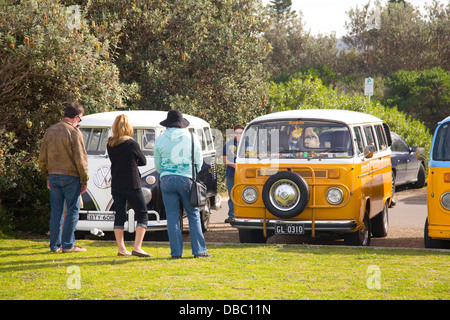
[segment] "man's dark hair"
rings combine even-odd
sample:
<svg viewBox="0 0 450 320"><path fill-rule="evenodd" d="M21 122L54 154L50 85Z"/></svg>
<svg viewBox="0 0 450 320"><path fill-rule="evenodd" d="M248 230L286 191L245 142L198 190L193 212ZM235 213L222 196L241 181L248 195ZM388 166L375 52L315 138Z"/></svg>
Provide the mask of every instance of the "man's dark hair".
<svg viewBox="0 0 450 320"><path fill-rule="evenodd" d="M84 115L84 107L78 102L71 102L70 104L66 105L64 113L64 117L73 118L77 116L78 115Z"/></svg>

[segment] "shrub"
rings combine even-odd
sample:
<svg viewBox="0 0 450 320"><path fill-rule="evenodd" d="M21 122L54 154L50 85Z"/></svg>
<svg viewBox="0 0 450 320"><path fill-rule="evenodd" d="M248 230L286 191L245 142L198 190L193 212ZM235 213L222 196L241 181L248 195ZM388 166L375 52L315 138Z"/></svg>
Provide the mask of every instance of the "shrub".
<svg viewBox="0 0 450 320"><path fill-rule="evenodd" d="M387 83L389 90L387 96L383 101L390 106L397 106L399 110L409 114L414 117L422 119L429 129L433 131L436 127L437 123L449 115L450 105L450 73L440 68L434 68L421 71L410 71L402 70L398 71L388 78Z"/></svg>
<svg viewBox="0 0 450 320"><path fill-rule="evenodd" d="M15 221L21 221L30 229L40 229L44 223L48 225L48 194L46 197L46 182L37 167L37 157L40 141L46 128L60 120L63 114L64 106L67 102L78 100L85 106L86 113L105 111L121 106L121 102L133 91L120 83L118 70L111 60L109 42L100 40L91 34L85 19L80 15L80 24L75 28L70 28L68 21L72 14L57 0L36 1L32 0L15 1L7 0L0 2L0 106L2 113L0 120L0 171L0 198L3 213L10 210L15 214Z"/></svg>
<svg viewBox="0 0 450 320"><path fill-rule="evenodd" d="M424 147L429 151L432 137L425 125L420 121L409 116L399 111L396 107L391 108L383 106L380 102L369 102L367 98L357 94L351 96L344 93L338 94L336 89L326 87L322 83L320 79L293 79L287 83L282 83L278 84L272 83L270 89L270 97L269 102L273 107L273 111L280 111L296 109L343 109L371 114L381 119L387 123L391 130L404 137L410 145Z"/></svg>

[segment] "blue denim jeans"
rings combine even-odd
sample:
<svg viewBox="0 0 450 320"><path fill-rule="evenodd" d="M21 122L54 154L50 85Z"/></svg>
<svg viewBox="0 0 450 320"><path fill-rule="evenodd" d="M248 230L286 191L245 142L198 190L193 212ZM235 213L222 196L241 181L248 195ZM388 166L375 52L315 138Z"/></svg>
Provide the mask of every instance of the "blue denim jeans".
<svg viewBox="0 0 450 320"><path fill-rule="evenodd" d="M231 199L231 191L234 185L234 176L232 176L226 175L226 184L228 192L229 199L228 200L228 215L230 218L234 218L234 205Z"/></svg>
<svg viewBox="0 0 450 320"><path fill-rule="evenodd" d="M50 195L51 216L50 219L50 249L54 251L62 247L63 250L70 249L75 245L75 239L74 232L79 218L80 202L80 189L81 187L80 178L74 176L64 175L53 175L49 175ZM67 214L64 222L64 226L61 233L61 228L63 220L64 207L65 201L67 204Z"/></svg>
<svg viewBox="0 0 450 320"><path fill-rule="evenodd" d="M199 208L190 206L190 193L192 182L190 178L178 175L169 175L161 177L161 188L165 209L166 209L168 233L171 251L171 256L176 257L181 256L183 251L183 244L182 231L180 228L179 218L180 214L180 200L187 214L189 225L191 246L193 255L197 255L206 253L206 245L201 227L201 221Z"/></svg>

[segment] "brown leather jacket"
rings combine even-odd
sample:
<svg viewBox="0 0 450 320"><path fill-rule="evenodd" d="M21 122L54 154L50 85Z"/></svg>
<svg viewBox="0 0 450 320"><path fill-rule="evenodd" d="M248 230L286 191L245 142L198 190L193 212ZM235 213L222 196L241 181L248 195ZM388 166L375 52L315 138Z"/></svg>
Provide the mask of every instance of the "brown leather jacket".
<svg viewBox="0 0 450 320"><path fill-rule="evenodd" d="M81 132L70 124L71 123L64 119L62 121L52 126L45 131L44 137L41 146L39 158L39 167L42 173L47 177L51 174L58 174L75 176L80 178L82 186L86 186L89 178L88 173L88 161L83 139Z"/></svg>

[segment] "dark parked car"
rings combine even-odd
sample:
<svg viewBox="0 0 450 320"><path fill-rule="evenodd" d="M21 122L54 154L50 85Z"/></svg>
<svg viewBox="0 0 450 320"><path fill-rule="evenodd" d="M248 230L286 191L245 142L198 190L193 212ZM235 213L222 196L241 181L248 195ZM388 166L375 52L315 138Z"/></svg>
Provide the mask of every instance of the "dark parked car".
<svg viewBox="0 0 450 320"><path fill-rule="evenodd" d="M396 186L410 184L415 188L421 188L425 186L426 179L424 163L415 157L415 151L416 147L410 147L402 137L395 133L391 132L392 143L391 148L392 177L393 187L393 193Z"/></svg>

